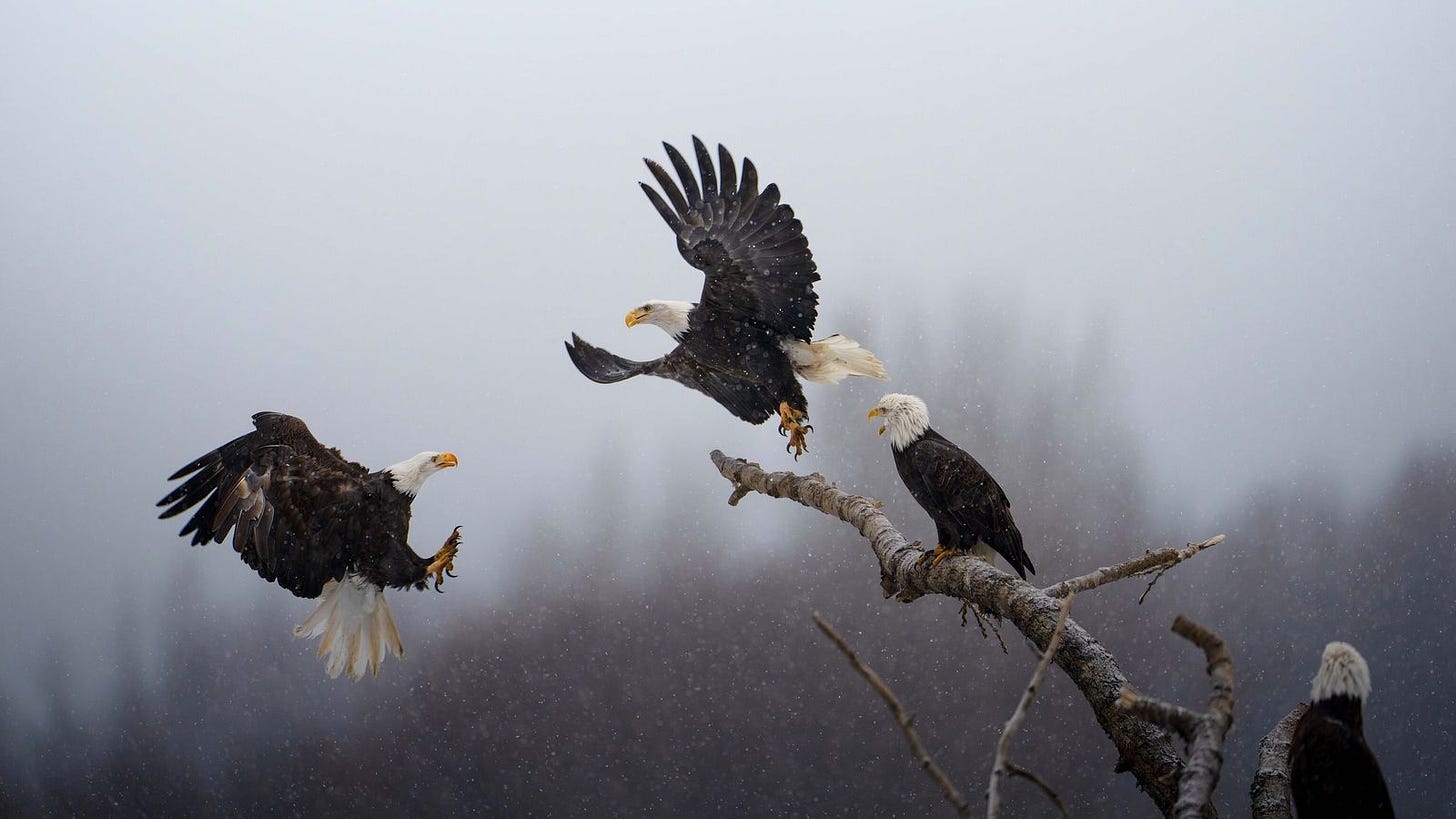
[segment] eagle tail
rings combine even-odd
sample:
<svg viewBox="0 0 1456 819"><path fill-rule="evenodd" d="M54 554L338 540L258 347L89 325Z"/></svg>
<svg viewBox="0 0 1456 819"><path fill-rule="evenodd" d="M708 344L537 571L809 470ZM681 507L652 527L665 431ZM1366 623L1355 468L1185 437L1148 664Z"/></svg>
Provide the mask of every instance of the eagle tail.
<svg viewBox="0 0 1456 819"><path fill-rule="evenodd" d="M824 339L808 343L795 341L791 355L799 375L812 382L834 384L849 376L863 376L886 379L888 375L883 364L875 355L855 341L840 334L834 334Z"/></svg>
<svg viewBox="0 0 1456 819"><path fill-rule="evenodd" d="M375 675L387 652L399 658L403 655L402 642L388 603L382 590L362 576L349 574L342 581L330 580L324 585L317 607L304 622L295 627L294 636L307 639L322 637L316 655L321 658L327 656L325 671L332 679L346 670L352 680L361 680L366 670Z"/></svg>

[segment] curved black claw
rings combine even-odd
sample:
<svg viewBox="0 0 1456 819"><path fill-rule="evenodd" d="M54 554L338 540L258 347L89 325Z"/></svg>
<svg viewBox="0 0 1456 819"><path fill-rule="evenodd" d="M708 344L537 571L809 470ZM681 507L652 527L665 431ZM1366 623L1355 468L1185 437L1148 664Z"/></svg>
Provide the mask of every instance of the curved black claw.
<svg viewBox="0 0 1456 819"><path fill-rule="evenodd" d="M788 434L788 428L781 423L778 427L778 432L782 437L786 437Z"/></svg>

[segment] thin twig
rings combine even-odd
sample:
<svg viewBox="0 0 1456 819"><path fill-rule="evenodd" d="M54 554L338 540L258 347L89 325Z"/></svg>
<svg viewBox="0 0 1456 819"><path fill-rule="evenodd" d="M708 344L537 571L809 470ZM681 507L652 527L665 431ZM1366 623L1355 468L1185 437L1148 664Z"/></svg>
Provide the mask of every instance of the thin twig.
<svg viewBox="0 0 1456 819"><path fill-rule="evenodd" d="M1295 727L1309 707L1301 701L1261 739L1257 748L1258 767L1250 790L1253 819L1292 819L1290 784L1289 752Z"/></svg>
<svg viewBox="0 0 1456 819"><path fill-rule="evenodd" d="M1021 767L1012 762L1007 762L1007 773L1014 776L1019 776L1027 779L1037 786L1052 802L1062 817L1067 817L1068 813L1065 803L1057 793L1043 780L1030 770Z"/></svg>
<svg viewBox="0 0 1456 819"><path fill-rule="evenodd" d="M1114 565L1100 568L1090 573L1062 581L1042 590L1050 597L1062 597L1069 593L1087 591L1114 581L1160 569L1164 571L1225 540L1227 536L1220 534L1199 543L1190 543L1183 547L1170 547L1146 552L1142 555Z"/></svg>
<svg viewBox="0 0 1456 819"><path fill-rule="evenodd" d="M968 818L972 815L970 806L925 748L913 727L913 719L883 679L863 662L840 634L816 612L812 617L821 631L830 638L856 669L887 704L906 737L912 753L919 765L940 789L944 797L956 810L959 816Z"/></svg>
<svg viewBox="0 0 1456 819"><path fill-rule="evenodd" d="M1030 681L1015 710L1005 725L997 746L987 794L987 819L999 819L1001 812L1000 782L1008 773L1010 747L1015 735L1026 717L1033 700L1061 643L1065 630L1069 611L1075 596L1074 592L1062 599L1057 622L1045 650L1036 667ZM1050 789L1043 787L1050 793Z"/></svg>

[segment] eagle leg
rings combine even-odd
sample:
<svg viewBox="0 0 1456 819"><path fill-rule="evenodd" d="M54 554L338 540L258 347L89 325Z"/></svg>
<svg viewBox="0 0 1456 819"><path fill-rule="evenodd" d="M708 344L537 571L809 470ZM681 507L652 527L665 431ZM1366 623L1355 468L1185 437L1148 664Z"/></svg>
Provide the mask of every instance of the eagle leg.
<svg viewBox="0 0 1456 819"><path fill-rule="evenodd" d="M790 438L785 450L793 453L796 461L807 449L806 433L813 431L813 426L799 422L807 420L806 412L794 408L785 401L781 401L779 408L780 424L778 428L780 435L786 435Z"/></svg>
<svg viewBox="0 0 1456 819"><path fill-rule="evenodd" d="M458 546L461 540L460 535L461 527L457 526L426 568L426 578L433 577L435 591L440 592L445 576L456 577L453 572L453 561L458 552Z"/></svg>

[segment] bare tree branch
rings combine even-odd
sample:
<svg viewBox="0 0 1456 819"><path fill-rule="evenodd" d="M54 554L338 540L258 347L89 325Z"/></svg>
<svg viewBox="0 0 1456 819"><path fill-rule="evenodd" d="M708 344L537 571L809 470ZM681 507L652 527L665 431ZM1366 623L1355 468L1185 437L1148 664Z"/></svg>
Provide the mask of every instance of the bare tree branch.
<svg viewBox="0 0 1456 819"><path fill-rule="evenodd" d="M880 510L879 501L842 491L819 475L799 476L789 472L765 473L758 465L714 451L710 456L719 472L734 485L733 499L741 500L746 491L789 499L851 524L866 538L880 566L882 590L906 603L928 594L942 594L958 601L969 599L988 612L1009 620L1029 639L1044 651L1059 616L1059 601L1012 575L999 571L984 561L970 556L947 559L934 568L919 561L924 552L912 546ZM1129 683L1111 653L1071 618L1067 619L1062 646L1054 658L1086 698L1096 718L1118 750L1117 771L1130 771L1164 814L1171 815L1178 797L1178 782L1184 763L1163 731L1116 706L1119 691Z"/></svg>
<svg viewBox="0 0 1456 819"><path fill-rule="evenodd" d="M1044 593L1052 597L1063 597L1070 593L1090 590L1114 581L1155 571L1162 572L1192 557L1203 550L1223 542L1227 536L1220 534L1199 543L1191 543L1183 547L1171 547L1155 550L1109 567L1103 567L1085 575L1065 580L1044 589Z"/></svg>
<svg viewBox="0 0 1456 819"><path fill-rule="evenodd" d="M1222 765L1224 740L1233 720L1234 698L1234 668L1231 655L1220 637L1180 614L1175 620L1172 629L1177 635L1195 644L1204 651L1212 687L1208 713L1200 714L1181 707L1138 696L1129 689L1121 691L1119 705L1127 711L1177 730L1191 745L1188 763L1181 775L1175 814L1180 819L1195 819L1211 809L1211 796L1218 783Z"/></svg>
<svg viewBox="0 0 1456 819"><path fill-rule="evenodd" d="M826 634L849 660L852 666L860 673L887 704L905 735L912 753L920 766L940 789L944 797L955 809L960 817L968 817L972 815L970 806L925 748L913 727L913 719L893 692L878 674L864 664L842 636L816 612L813 619L822 632Z"/></svg>
<svg viewBox="0 0 1456 819"><path fill-rule="evenodd" d="M1070 593L1062 601L1056 626L1045 650L1017 707L1005 725L997 746L987 793L987 819L999 819L1001 815L1000 781L1010 773L1009 751L1014 737L1026 717L1036 693L1043 681L1064 635L1070 607L1075 597L1075 593ZM1040 782L1038 778L1031 776L1033 781ZM1043 783L1044 790L1051 792Z"/></svg>
<svg viewBox="0 0 1456 819"><path fill-rule="evenodd" d="M1052 802L1062 817L1068 817L1068 811L1064 802L1061 798L1047 783L1034 773L1013 763L1007 762L1007 774L1021 777L1029 780L1041 790Z"/></svg>
<svg viewBox="0 0 1456 819"><path fill-rule="evenodd" d="M1258 744L1258 766L1250 791L1253 819L1292 819L1290 783L1289 751L1295 727L1308 708L1306 703L1298 703L1291 712L1280 720L1276 725Z"/></svg>

